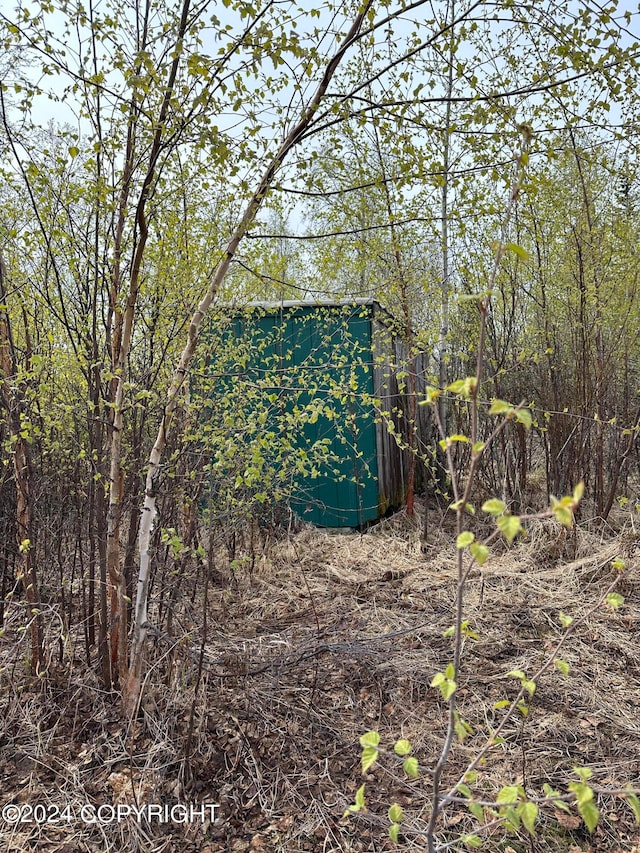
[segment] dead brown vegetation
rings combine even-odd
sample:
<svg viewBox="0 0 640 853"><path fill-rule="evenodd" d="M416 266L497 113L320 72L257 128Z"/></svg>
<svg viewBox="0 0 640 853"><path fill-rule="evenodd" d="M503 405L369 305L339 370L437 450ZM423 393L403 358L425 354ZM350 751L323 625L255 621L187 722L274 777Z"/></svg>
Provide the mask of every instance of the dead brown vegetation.
<svg viewBox="0 0 640 853"><path fill-rule="evenodd" d="M430 768L439 752L446 723L440 695L429 685L434 673L447 667L451 642L442 636L452 622L456 555L445 530L422 552L416 528L402 514L366 533L341 536L309 529L270 546L249 571L229 572L222 561L210 586L206 642L201 646L199 607L182 603L177 637L156 636L150 673L138 716L129 726L123 720L117 699L102 692L98 677L74 661L73 637L63 639L65 663L55 664L59 639L50 639L50 668L46 683L24 677L22 607L9 605L0 650L3 668L0 731L0 803L70 805L76 815L83 803L218 803L218 821L168 824L130 820L102 825L68 822L0 826L0 849L8 851L40 850L61 853L100 850L179 851L379 851L396 848L388 841L386 810L396 800L407 812L402 850L424 850L422 835L428 814L428 776L409 783L384 760L367 777L367 813L345 820L343 813L361 783L359 735L376 728L388 749L399 736L411 739L422 769ZM602 608L579 627L563 654L572 666L569 676L549 671L539 683L528 718L515 718L482 769L477 789L490 800L505 783L519 782L533 795L547 782L564 791L574 765L591 767L593 787L605 793L640 779L640 669L636 644L640 609L639 561L640 539L632 528L608 538L584 528L566 538L557 525L545 521L531 528L527 539L495 556L469 580L466 616L480 640L466 639L458 694L459 710L474 732L455 748L444 781L452 784L501 717L493 703L516 693L516 682L505 675L514 668L531 674L560 634L558 611L580 616L616 575L610 560L622 556L628 567L621 586L626 605L617 613ZM574 816L547 813L540 827L540 840L499 834L489 838L484 849L495 851L585 851L615 853L640 849L640 833L623 801L601 792L602 821L592 836ZM453 839L474 826L467 809L450 809L440 835ZM55 612L45 612L50 638L57 638ZM184 756L190 719L194 734Z"/></svg>

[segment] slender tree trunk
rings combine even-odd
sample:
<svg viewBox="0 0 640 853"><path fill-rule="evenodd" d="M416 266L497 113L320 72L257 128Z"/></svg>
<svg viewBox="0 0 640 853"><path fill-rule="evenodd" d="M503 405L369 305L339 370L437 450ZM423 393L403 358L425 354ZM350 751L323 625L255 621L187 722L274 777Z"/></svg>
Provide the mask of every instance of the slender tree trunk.
<svg viewBox="0 0 640 853"><path fill-rule="evenodd" d="M417 360L415 354L414 337L408 276L397 231L387 173L377 131L375 127L373 131L382 177L382 185L385 198L386 211L389 223L393 255L396 269L404 328L404 341L407 347L406 366L408 377L408 404L405 427L407 447L407 482L405 498L406 515L412 519L414 515L416 464L416 416L417 412L416 385Z"/></svg>
<svg viewBox="0 0 640 853"><path fill-rule="evenodd" d="M207 291L191 319L187 340L168 390L164 413L148 462L145 493L139 536L140 565L137 586L133 636L128 679L124 698L129 714L135 713L140 694L144 647L147 629L150 564L149 546L156 512L156 477L160 466L173 416L179 400L179 394L187 378L189 368L194 356L202 322L206 313L217 294L240 244L250 225L254 220L277 173L289 153L304 137L325 95L332 78L347 50L357 38L372 1L368 0L361 8L343 42L328 64L322 79L300 120L287 135L265 171L224 251L223 255L211 277Z"/></svg>
<svg viewBox="0 0 640 853"><path fill-rule="evenodd" d="M14 346L7 302L6 266L0 253L0 351L0 368L2 372L2 390L13 451L13 468L16 492L16 536L20 555L17 572L17 578L23 586L27 602L27 622L30 626L31 648L31 674L41 674L44 669L39 593L35 566L31 549L33 544L31 497L31 467L29 455L29 444L23 434L21 419L21 403L18 397L19 390L11 387L17 376Z"/></svg>
<svg viewBox="0 0 640 853"><path fill-rule="evenodd" d="M454 79L453 66L455 58L454 28L452 24L449 34L448 64L445 115L442 138L443 170L441 193L441 260L442 270L440 312L440 327L437 351L437 367L439 388L444 390L448 383L448 368L449 306L451 285L450 280L449 217L449 185L451 142L450 130ZM437 480L440 491L444 493L447 487L447 465L440 448L436 444ZM448 406L447 395L442 392L437 403L440 429L445 436L449 434L448 419ZM455 0L448 0L445 15L445 24L455 21Z"/></svg>
<svg viewBox="0 0 640 853"><path fill-rule="evenodd" d="M109 485L109 502L107 520L107 568L109 577L111 610L111 678L122 687L126 684L128 671L127 652L127 596L125 575L120 554L120 533L122 510L124 474L122 470L122 442L124 427L125 390L134 319L140 284L142 265L148 237L146 209L156 179L158 163L166 127L166 122L182 56L183 41L189 21L190 0L183 0L174 51L145 174L137 204L135 218L137 241L134 247L125 309L120 317L118 308L120 277L119 260L114 270L112 292L116 324L112 348L113 374L113 420L111 434ZM139 108L134 97L130 108L123 192L120 203L116 246L119 259L133 167L134 144L136 125ZM147 18L145 18L145 40Z"/></svg>
<svg viewBox="0 0 640 853"><path fill-rule="evenodd" d="M447 385L448 373L447 359L448 355L450 277L449 216L449 181L451 146L451 138L450 133L454 72L455 51L454 32L453 26L449 33L449 46L445 116L442 141L443 147L443 176L441 192L441 242L442 270L440 324L440 331L438 347L438 375L440 388L444 389ZM439 401L439 416L442 430L448 435L447 421L448 417L446 396L442 394ZM447 3L446 22L455 21L455 0L451 0Z"/></svg>
<svg viewBox="0 0 640 853"><path fill-rule="evenodd" d="M633 427L629 429L627 440L622 452L617 459L612 472L608 495L601 514L602 520L606 521L611 510L616 495L616 491L621 471L632 451L637 437L640 423L640 406L634 416L634 422Z"/></svg>

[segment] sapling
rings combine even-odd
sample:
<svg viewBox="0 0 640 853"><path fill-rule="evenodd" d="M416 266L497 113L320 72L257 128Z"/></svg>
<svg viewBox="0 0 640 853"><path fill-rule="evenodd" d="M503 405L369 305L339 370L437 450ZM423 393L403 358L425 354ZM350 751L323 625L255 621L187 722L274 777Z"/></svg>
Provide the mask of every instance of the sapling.
<svg viewBox="0 0 640 853"><path fill-rule="evenodd" d="M395 743L392 753L382 749L378 732L368 732L359 739L362 747L362 770L365 774L381 756L398 760L407 778L429 778L430 813L425 826L414 832L426 838L429 853L446 850L461 842L469 848L482 846L485 833L498 828L535 834L540 808L568 809L575 806L590 832L597 826L599 814L588 768L575 767L576 779L569 781L565 795L545 785L542 797L530 797L522 784L506 784L492 801L474 795L472 789L487 754L502 742L506 724L517 715L526 717L540 677L553 668L566 676L570 666L559 654L574 629L604 604L615 610L624 601L614 590L624 569L623 561L613 561L617 574L593 606L577 620L561 613L559 619L562 634L532 676L516 668L505 675L516 682L516 697L496 703L493 710L504 712L497 728L489 734L453 787L444 791L442 778L456 738L461 741L471 733L471 726L462 718L456 701L464 638L476 636L465 617L465 590L472 568L484 565L490 557L492 545L501 537L511 544L524 530L523 523L535 518L552 517L566 528L574 526L574 514L583 495L584 485L578 482L572 494L552 501L543 513L516 515L496 496L484 501L481 511L494 519L495 527L489 535L479 540L467 521L477 513L471 501L482 456L510 422L514 421L527 430L532 426L532 414L523 402L516 405L494 398L487 413L498 420L486 439L480 440L480 393L482 385L487 319L501 261L508 252L526 258L526 251L508 240L509 227L526 169L532 133L529 125L520 125L521 143L515 156L509 194L486 290L475 297L480 322L475 374L453 382L445 388L429 387L421 404L429 406L441 437L440 445L446 461L453 500L450 508L455 514L457 586L455 596L453 625L444 635L452 639L452 659L444 671L435 673L430 685L439 690L447 710L447 727L435 766L421 769L410 742L402 738ZM461 835L456 842L438 840L437 826L445 808L464 805L477 820L477 831ZM466 405L469 413L469 434L447 434L440 413L440 399L447 393ZM399 804L393 803L388 810L390 838L397 842L401 834L413 832L403 826L404 813ZM640 802L635 791L631 789L607 792L623 796L640 823ZM365 788L364 784L344 815L360 813L365 807ZM460 443L468 448L468 464L462 473L452 451Z"/></svg>

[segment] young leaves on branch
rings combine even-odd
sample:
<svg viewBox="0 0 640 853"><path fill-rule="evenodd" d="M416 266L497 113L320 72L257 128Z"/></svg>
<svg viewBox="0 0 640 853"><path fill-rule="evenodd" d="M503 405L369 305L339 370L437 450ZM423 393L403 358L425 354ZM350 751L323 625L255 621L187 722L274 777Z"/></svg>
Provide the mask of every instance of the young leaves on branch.
<svg viewBox="0 0 640 853"><path fill-rule="evenodd" d="M444 673L440 672L436 673L431 682L431 686L439 689L445 701L448 701L455 692L456 688L455 675L455 670L454 666L451 662L447 667Z"/></svg>
<svg viewBox="0 0 640 853"><path fill-rule="evenodd" d="M593 772L588 768L582 767L575 767L574 771L579 777L580 781L569 783L568 788L575 796L578 811L589 831L593 832L597 825L599 820L599 810L594 801L594 790L587 784Z"/></svg>
<svg viewBox="0 0 640 853"><path fill-rule="evenodd" d="M575 510L576 510L584 493L584 484L581 480L576 486L572 496L566 496L559 500L551 495L551 511L558 522L567 528L571 528L573 524Z"/></svg>
<svg viewBox="0 0 640 853"><path fill-rule="evenodd" d="M366 773L369 768L375 763L378 757L378 745L380 741L380 736L378 732L370 731L360 737L360 743L363 749L361 760L362 772Z"/></svg>

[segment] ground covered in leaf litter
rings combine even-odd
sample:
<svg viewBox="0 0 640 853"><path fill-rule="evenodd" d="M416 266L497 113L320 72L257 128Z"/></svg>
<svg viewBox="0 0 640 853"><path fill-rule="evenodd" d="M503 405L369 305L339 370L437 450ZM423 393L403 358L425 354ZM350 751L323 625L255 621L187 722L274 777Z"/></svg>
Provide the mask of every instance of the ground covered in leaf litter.
<svg viewBox="0 0 640 853"><path fill-rule="evenodd" d="M428 768L437 760L447 722L442 701L429 682L449 662L451 641L442 636L452 623L456 578L451 536L440 530L422 548L416 528L401 515L363 534L335 535L308 529L270 546L252 570L219 581L209 589L209 618L197 699L192 709L199 651L197 627L172 649L165 637L156 637L151 670L139 716L130 726L122 720L117 700L101 692L98 679L79 666L53 665L46 688L21 682L17 637L10 624L0 643L3 664L0 730L0 804L45 805L48 818L68 809L62 821L0 822L1 851L181 853L426 850L424 832L430 809ZM560 637L559 611L578 618L589 610L617 574L610 561L622 557L628 567L619 587L626 603L617 613L602 607L577 627L561 656L572 666L568 676L551 669L541 679L526 718L519 714L504 729L505 742L488 754L473 792L490 801L505 783L523 784L530 796L541 795L544 782L564 792L576 765L591 768L603 819L591 835L578 816L548 809L540 821L538 838L481 829L487 851L566 851L577 853L640 853L640 832L626 803L608 793L640 781L640 669L637 642L640 619L640 538L632 528L610 537L581 528L573 537L547 521L530 530L526 540L497 554L468 580L466 618L478 639L467 638L458 694L461 713L472 732L454 747L443 785L452 787L505 713L493 705L516 694L518 681L505 675L516 668L531 676ZM390 756L366 774L367 813L346 819L342 816L362 782L358 736L374 728L388 750L399 737L410 739L422 769L421 779L408 782ZM176 823L111 817L118 804L216 804L215 819ZM455 839L478 828L466 807L451 805L440 822L438 838L452 850L467 849ZM406 812L399 848L387 839L387 808L396 801ZM81 809L89 805L89 820L103 804L105 823L83 823Z"/></svg>

